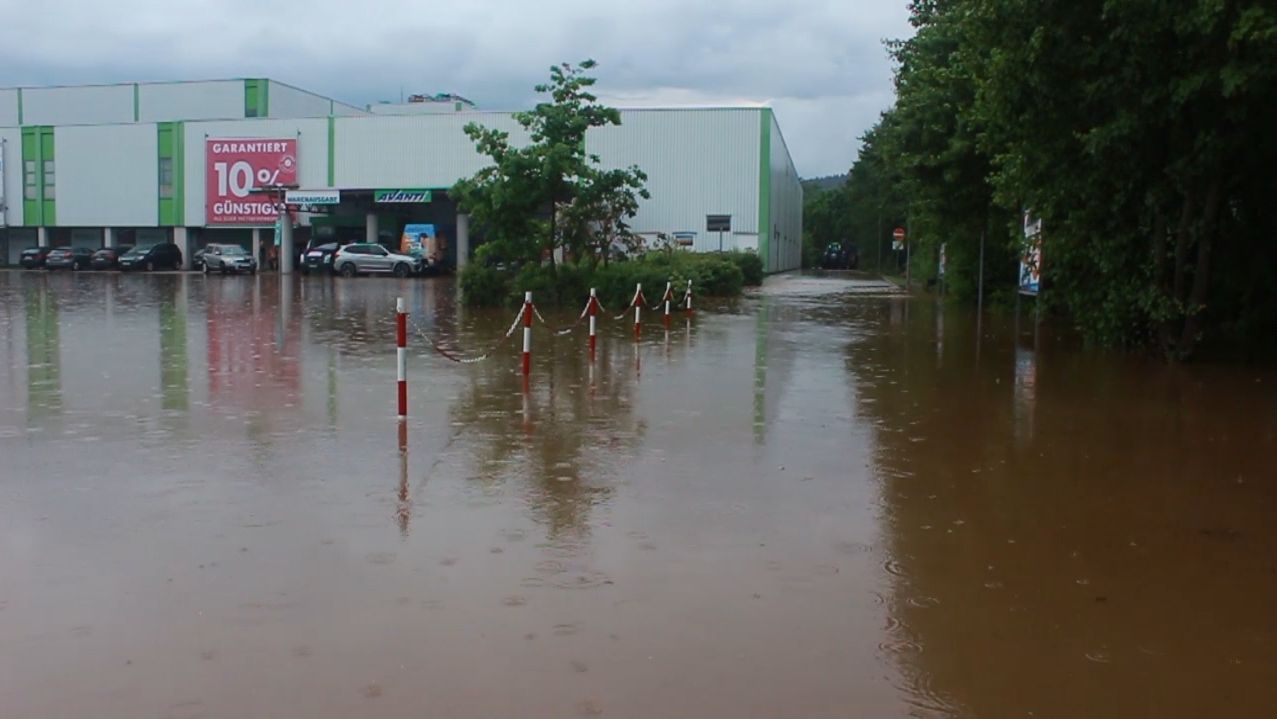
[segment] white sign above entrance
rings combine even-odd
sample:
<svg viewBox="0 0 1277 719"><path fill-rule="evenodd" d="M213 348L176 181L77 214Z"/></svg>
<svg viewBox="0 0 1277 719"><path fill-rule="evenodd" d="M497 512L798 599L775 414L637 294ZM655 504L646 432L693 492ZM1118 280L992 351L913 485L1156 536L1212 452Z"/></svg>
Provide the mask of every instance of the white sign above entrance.
<svg viewBox="0 0 1277 719"><path fill-rule="evenodd" d="M340 204L340 190L334 189L330 190L288 190L285 195L285 203L291 205L333 205Z"/></svg>

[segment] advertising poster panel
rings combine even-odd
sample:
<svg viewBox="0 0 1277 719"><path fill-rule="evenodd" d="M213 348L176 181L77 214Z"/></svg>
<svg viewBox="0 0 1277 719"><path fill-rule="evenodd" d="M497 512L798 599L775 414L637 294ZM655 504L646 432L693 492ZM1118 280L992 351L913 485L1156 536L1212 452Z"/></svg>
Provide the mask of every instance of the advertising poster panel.
<svg viewBox="0 0 1277 719"><path fill-rule="evenodd" d="M297 186L297 140L293 138L206 138L206 218L209 225L247 225L270 226L276 222L277 214L273 199L266 195L253 191L274 187Z"/></svg>

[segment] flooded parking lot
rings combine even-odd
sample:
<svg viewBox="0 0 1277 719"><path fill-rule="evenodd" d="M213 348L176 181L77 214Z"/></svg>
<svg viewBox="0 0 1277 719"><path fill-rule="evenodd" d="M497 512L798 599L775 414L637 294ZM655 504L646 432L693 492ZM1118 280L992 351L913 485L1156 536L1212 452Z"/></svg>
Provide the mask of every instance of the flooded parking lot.
<svg viewBox="0 0 1277 719"><path fill-rule="evenodd" d="M604 321L598 359L589 363L582 331L562 338L536 330L532 379L525 393L513 342L482 364L451 364L412 332L406 453L395 422L394 297L405 296L416 329L460 351L487 349L506 331L512 312L460 309L453 282L317 278L0 274L0 714L7 719L189 717L1180 717L1268 715L1277 704L1277 372L1240 367L1172 367L1132 357L1090 354L997 317L976 326L974 315L848 279L780 278L736 303L705 303L694 319L678 315L667 334L651 316L638 346L627 323ZM575 311L546 317L567 324Z"/></svg>

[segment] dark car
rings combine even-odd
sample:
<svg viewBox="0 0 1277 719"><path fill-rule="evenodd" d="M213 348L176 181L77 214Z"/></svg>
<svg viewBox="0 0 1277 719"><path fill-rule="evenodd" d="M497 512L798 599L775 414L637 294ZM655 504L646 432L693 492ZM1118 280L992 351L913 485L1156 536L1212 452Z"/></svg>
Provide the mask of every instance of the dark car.
<svg viewBox="0 0 1277 719"><path fill-rule="evenodd" d="M49 247L36 247L26 249L21 252L19 263L21 267L28 269L34 269L44 267L47 256L50 251Z"/></svg>
<svg viewBox="0 0 1277 719"><path fill-rule="evenodd" d="M316 243L312 242L306 249L302 256L302 262L299 266L302 272L306 274L315 273L327 274L333 272L333 259L340 246L337 242Z"/></svg>
<svg viewBox="0 0 1277 719"><path fill-rule="evenodd" d="M174 243L159 243L159 244L135 246L119 257L119 266L121 270L143 270L150 271L160 269L177 269L181 267L182 258L180 249Z"/></svg>
<svg viewBox="0 0 1277 719"><path fill-rule="evenodd" d="M204 256L207 248L201 248L192 253L192 267L194 270L201 271L204 269Z"/></svg>
<svg viewBox="0 0 1277 719"><path fill-rule="evenodd" d="M202 271L206 274L213 272L219 272L223 274L246 272L254 275L257 269L257 264L248 251L239 245L223 244L209 244L203 251Z"/></svg>
<svg viewBox="0 0 1277 719"><path fill-rule="evenodd" d="M826 248L821 258L820 265L822 269L831 270L846 270L858 268L859 257L857 248L852 244L844 245L837 243L830 243Z"/></svg>
<svg viewBox="0 0 1277 719"><path fill-rule="evenodd" d="M50 270L61 269L80 270L89 268L93 251L88 248L66 247L59 247L51 250L46 256L45 267Z"/></svg>
<svg viewBox="0 0 1277 719"><path fill-rule="evenodd" d="M90 262L90 266L95 270L104 270L117 268L120 256L130 250L131 246L124 246L124 247L100 249L93 253Z"/></svg>

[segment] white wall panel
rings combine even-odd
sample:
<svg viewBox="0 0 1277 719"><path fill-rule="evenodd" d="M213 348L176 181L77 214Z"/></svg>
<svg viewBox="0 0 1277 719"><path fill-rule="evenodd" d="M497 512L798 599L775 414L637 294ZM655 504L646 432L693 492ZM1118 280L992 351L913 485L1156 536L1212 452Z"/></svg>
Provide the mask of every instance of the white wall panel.
<svg viewBox="0 0 1277 719"><path fill-rule="evenodd" d="M23 107L23 124L60 125L133 122L133 85L117 85L33 88L24 88L22 93Z"/></svg>
<svg viewBox="0 0 1277 719"><path fill-rule="evenodd" d="M298 138L298 183L305 188L327 188L328 140L326 118L310 119L250 119L235 121L188 122L185 126L185 223L189 226L205 225L205 139L230 138Z"/></svg>
<svg viewBox="0 0 1277 719"><path fill-rule="evenodd" d="M488 158L476 154L473 142L463 133L463 126L472 121L490 127L510 132L514 144L527 143L527 136L508 113L464 113L445 115L400 116L371 116L337 119L336 128L336 186L347 188L421 187L430 188L448 188L459 179L470 176L489 164Z"/></svg>
<svg viewBox="0 0 1277 719"><path fill-rule="evenodd" d="M20 226L23 221L23 176L21 130L17 127L0 128L0 139L3 143L4 161L3 183L5 212L1 224L11 226Z"/></svg>
<svg viewBox="0 0 1277 719"><path fill-rule="evenodd" d="M600 156L604 168L637 166L647 174L650 199L643 202L631 226L641 233L696 231L695 251L718 250L719 235L705 232L706 214L731 214L733 233L724 237L725 249L757 242L749 235L757 232L760 158L760 109L745 108L693 110L623 110L621 126L595 129L587 137L587 151Z"/></svg>
<svg viewBox="0 0 1277 719"><path fill-rule="evenodd" d="M773 112L770 127L770 178L771 198L770 213L774 231L779 232L779 238L774 238L771 249L772 261L768 266L769 271L777 272L798 269L801 265L802 211L803 200L801 183Z"/></svg>
<svg viewBox="0 0 1277 719"><path fill-rule="evenodd" d="M289 85L269 80L268 99L268 113L270 118L302 118L325 117L329 115L333 104L330 99Z"/></svg>
<svg viewBox="0 0 1277 719"><path fill-rule="evenodd" d="M140 84L138 88L139 96L139 120L145 122L242 118L244 114L245 93L243 80L218 80L214 81L160 83Z"/></svg>
<svg viewBox="0 0 1277 719"><path fill-rule="evenodd" d="M19 92L16 88L8 88L4 89L0 89L0 127L6 127L17 126L20 124L19 111L18 113L19 104L18 100Z"/></svg>
<svg viewBox="0 0 1277 719"><path fill-rule="evenodd" d="M56 218L59 226L155 226L158 222L158 185L157 130L155 124L126 124L128 125L64 126L55 128Z"/></svg>

